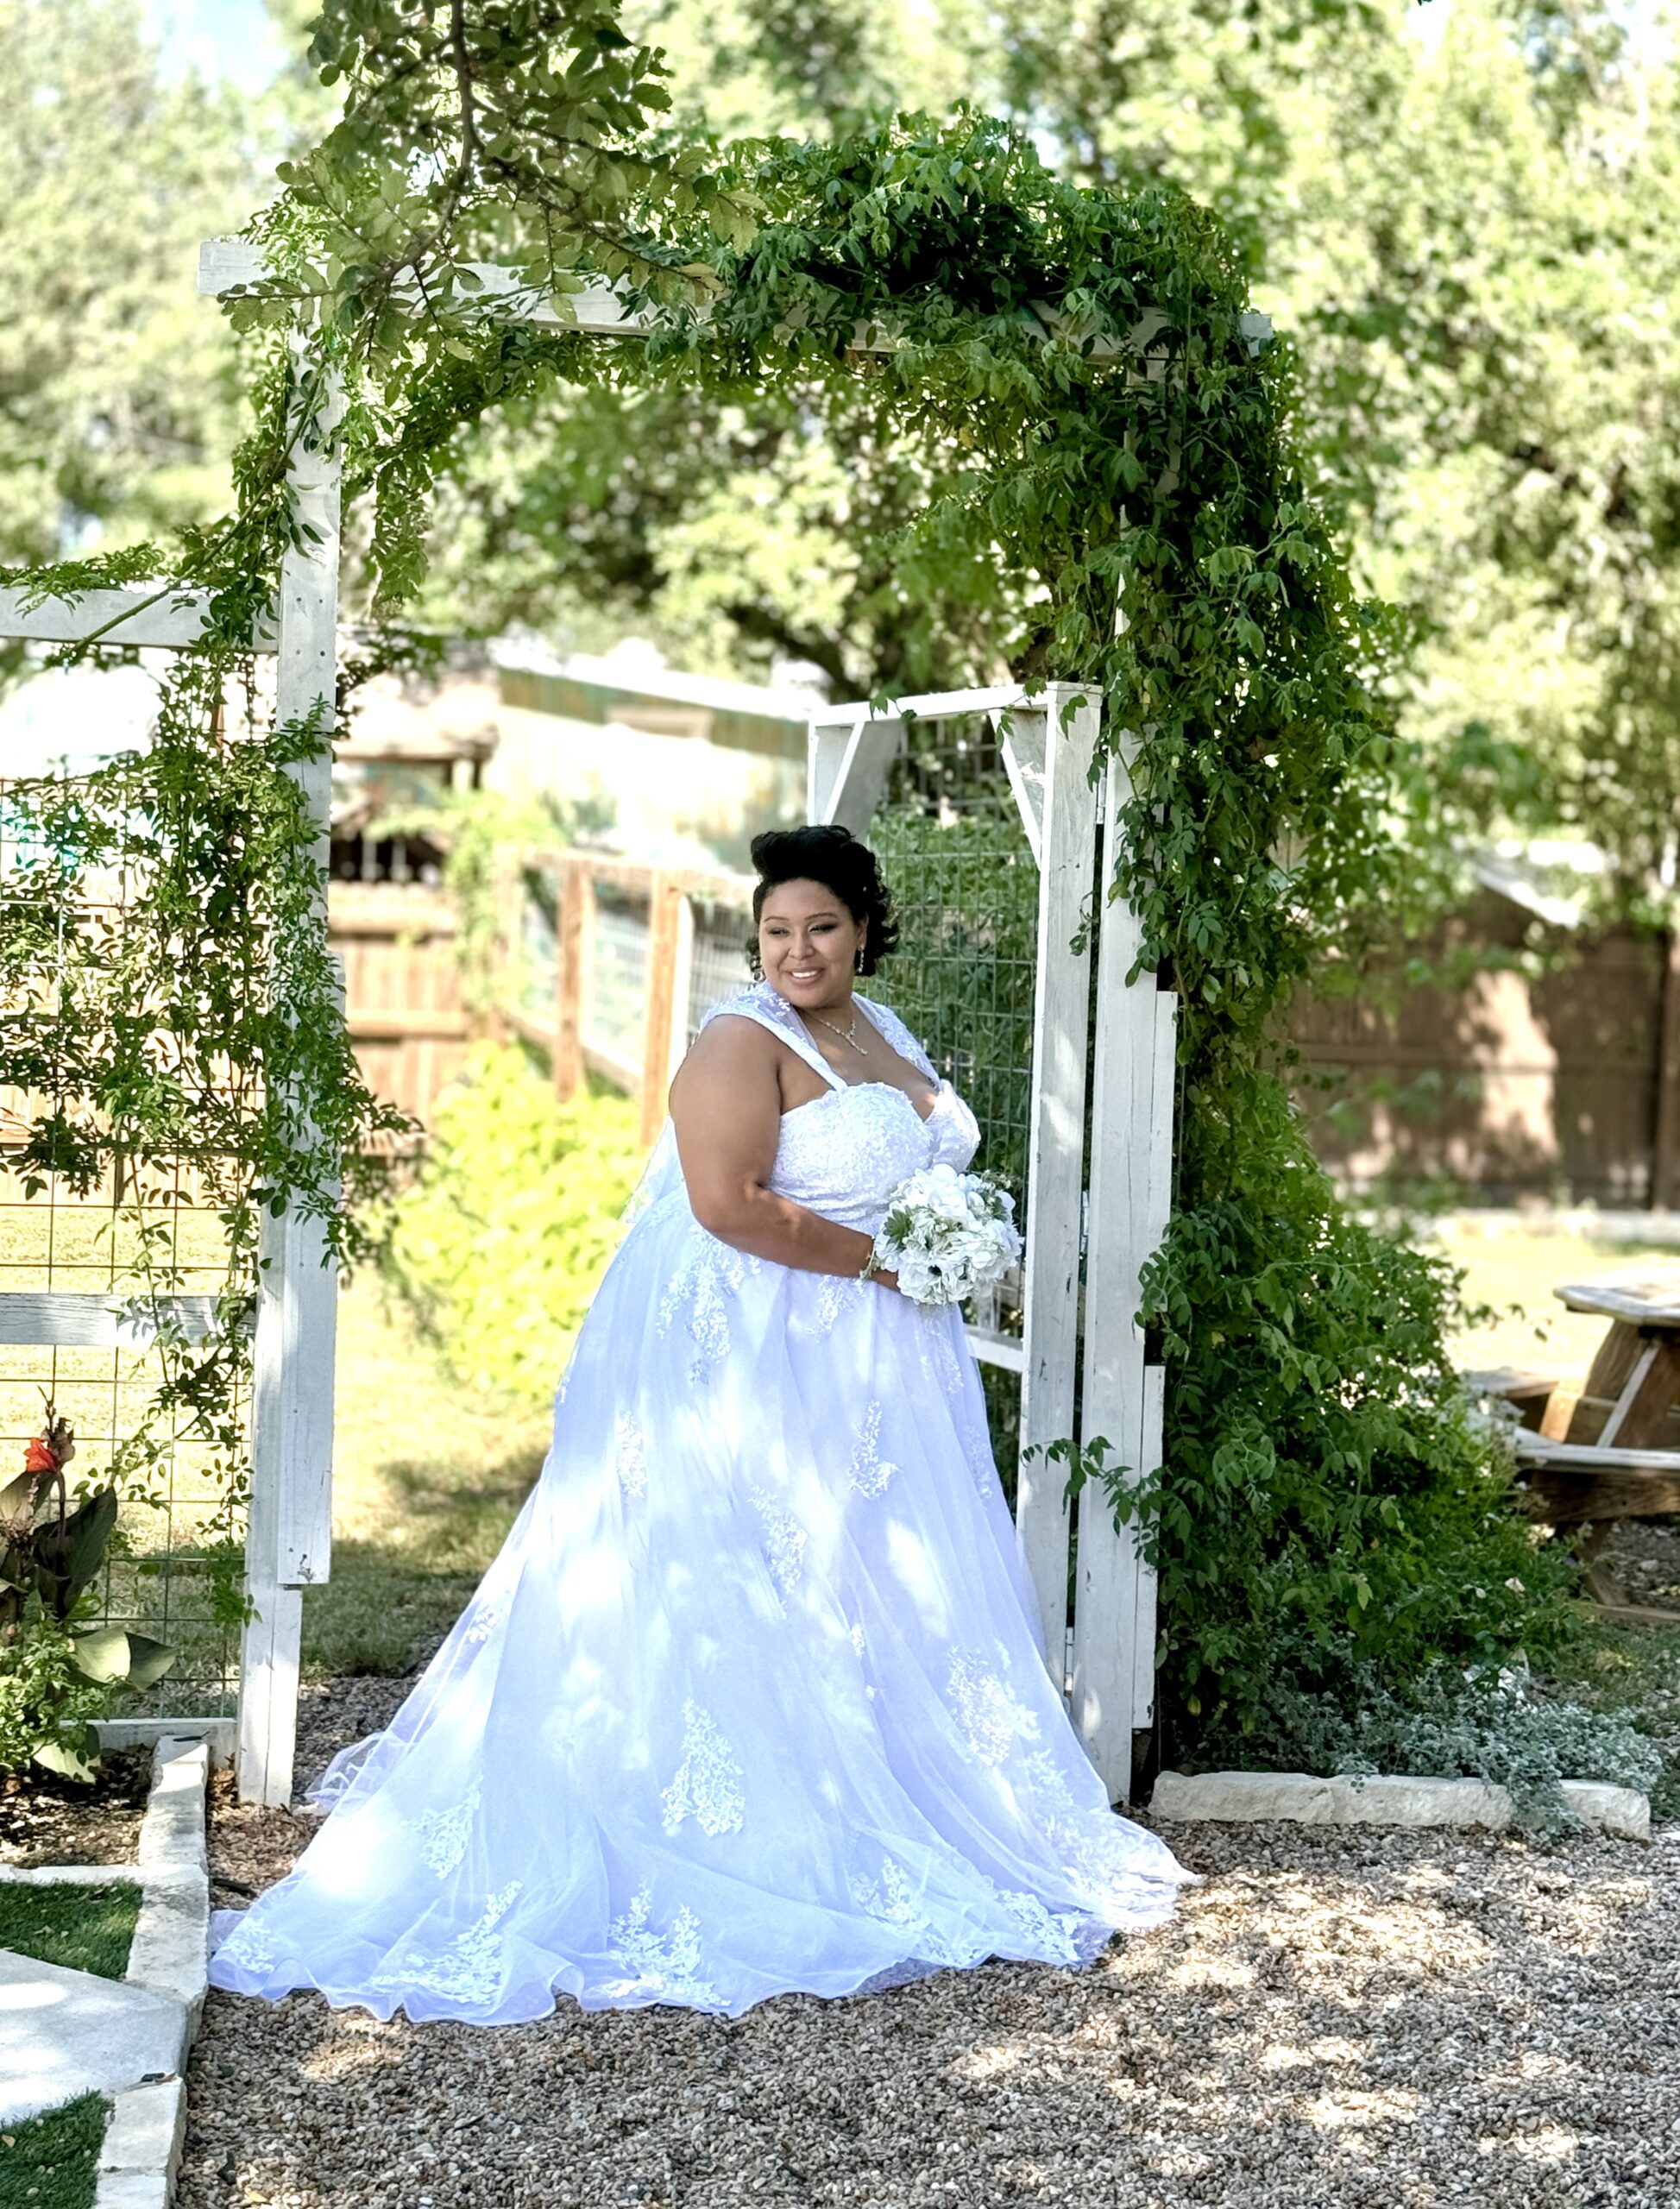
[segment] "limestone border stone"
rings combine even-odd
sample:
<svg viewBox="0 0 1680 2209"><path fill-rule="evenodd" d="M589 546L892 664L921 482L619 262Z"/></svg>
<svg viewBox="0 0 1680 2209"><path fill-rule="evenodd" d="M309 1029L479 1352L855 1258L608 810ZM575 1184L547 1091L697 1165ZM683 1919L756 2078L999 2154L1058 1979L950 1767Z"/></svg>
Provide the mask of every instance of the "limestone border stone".
<svg viewBox="0 0 1680 2209"><path fill-rule="evenodd" d="M1513 1822L1513 1803L1507 1789L1476 1779L1400 1776L1322 1777L1301 1773L1223 1772L1190 1775L1164 1770L1158 1777L1150 1804L1153 1814L1166 1822L1285 1822L1318 1825L1362 1825L1399 1828L1507 1828ZM1595 1782L1564 1781L1561 1787L1567 1806L1584 1824L1620 1837L1648 1841L1651 1836L1650 1798L1637 1790Z"/></svg>

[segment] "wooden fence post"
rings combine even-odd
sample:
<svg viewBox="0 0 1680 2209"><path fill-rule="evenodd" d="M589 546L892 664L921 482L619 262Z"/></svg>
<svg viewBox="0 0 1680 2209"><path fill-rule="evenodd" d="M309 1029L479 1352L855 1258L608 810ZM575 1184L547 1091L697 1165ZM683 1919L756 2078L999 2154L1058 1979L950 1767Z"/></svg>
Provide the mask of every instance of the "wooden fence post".
<svg viewBox="0 0 1680 2209"><path fill-rule="evenodd" d="M569 854L562 860L557 911L557 984L555 1036L551 1067L557 1100L569 1104L582 1085L584 1067L582 1051L583 991L588 917L587 905L593 903L591 888L580 858Z"/></svg>
<svg viewBox="0 0 1680 2209"><path fill-rule="evenodd" d="M689 1013L693 991L695 943L695 921L694 899L685 891L677 898L676 937L671 995L671 1010L667 1065L667 1086L682 1062L688 1048Z"/></svg>
<svg viewBox="0 0 1680 2209"><path fill-rule="evenodd" d="M671 1069L671 1053L676 999L676 991L682 928L681 914L687 903L680 884L656 869L650 887L650 920L645 1035L642 1061L640 1136L644 1146L652 1145L664 1124Z"/></svg>
<svg viewBox="0 0 1680 2209"><path fill-rule="evenodd" d="M242 1799L281 1807L292 1793L301 1631L301 1589L327 1579L330 1558L337 1280L323 1221L289 1211L264 1223L253 1379L251 1495L246 1556L246 1589L253 1611L242 1639L237 1784ZM312 449L300 437L293 449L288 480L301 528L281 561L275 715L280 723L311 721L330 733L335 724L341 463L335 436L343 402L336 376L330 376L315 419ZM295 768L318 828L318 891L308 924L326 936L331 760L330 749ZM300 373L309 368L306 343L299 337L293 350Z"/></svg>

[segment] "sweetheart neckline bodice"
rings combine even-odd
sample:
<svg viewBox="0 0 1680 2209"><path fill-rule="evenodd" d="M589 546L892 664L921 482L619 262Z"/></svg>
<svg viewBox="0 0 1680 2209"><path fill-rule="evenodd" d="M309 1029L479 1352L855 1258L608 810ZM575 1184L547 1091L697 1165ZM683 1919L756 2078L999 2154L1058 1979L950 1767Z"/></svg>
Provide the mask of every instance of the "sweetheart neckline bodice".
<svg viewBox="0 0 1680 2209"><path fill-rule="evenodd" d="M940 1079L927 1112L922 1112L909 1094L898 1085L884 1080L871 1079L857 1081L839 1081L816 1095L783 1111L779 1117L783 1123L796 1114L852 1090L881 1090L892 1092L903 1098L923 1126L931 1123L953 1090L948 1080Z"/></svg>

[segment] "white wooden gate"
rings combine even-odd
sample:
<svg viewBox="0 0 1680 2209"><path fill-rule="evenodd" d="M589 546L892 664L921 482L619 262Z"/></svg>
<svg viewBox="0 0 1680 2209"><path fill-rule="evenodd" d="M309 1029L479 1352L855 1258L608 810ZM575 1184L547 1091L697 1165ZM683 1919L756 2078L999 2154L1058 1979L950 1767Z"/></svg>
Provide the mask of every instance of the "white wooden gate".
<svg viewBox="0 0 1680 2209"><path fill-rule="evenodd" d="M1117 1533L1099 1489L1089 1488L1079 1509L1070 1663L1067 1621L1071 1531L1062 1469L1025 1452L1064 1438L1108 1440L1115 1461L1141 1478L1161 1462L1161 1368L1148 1363L1138 1314L1140 1270L1164 1233L1170 1207L1176 998L1146 971L1127 981L1140 949L1137 916L1111 897L1117 821L1129 787L1126 747L1092 779L1101 711L1094 691L1056 683L1030 691L1017 685L905 698L878 713L865 703L824 708L811 718L809 742L808 815L867 835L907 725L983 715L992 726L1040 876L1020 1338L970 1328L976 1356L1022 1374L1016 1533L1038 1599L1044 1658L1113 1800L1130 1796L1134 1733L1154 1725L1155 1612L1154 1578L1129 1530ZM1097 963L1094 1019L1090 967Z"/></svg>

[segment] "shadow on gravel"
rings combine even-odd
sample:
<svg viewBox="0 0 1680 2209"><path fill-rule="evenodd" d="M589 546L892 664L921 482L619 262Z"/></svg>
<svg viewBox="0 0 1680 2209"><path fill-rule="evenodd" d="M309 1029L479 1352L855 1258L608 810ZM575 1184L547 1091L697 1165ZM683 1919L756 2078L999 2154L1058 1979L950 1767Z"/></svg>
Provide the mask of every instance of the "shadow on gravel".
<svg viewBox="0 0 1680 2209"><path fill-rule="evenodd" d="M1502 1838L1194 1827L1168 1838L1208 1878L1167 1929L1116 1945L1089 1974L1000 1964L839 2004L785 1998L732 2023L669 2011L552 2018L500 2030L379 2023L299 1996L274 2009L213 1994L193 2062L182 2209L258 2202L309 2209L731 2209L763 2200L843 2209L1416 2209L1468 2202L1488 2209L1673 2209L1672 2148L1680 2123L1680 1846L1582 1841L1551 1856ZM311 1829L283 1814L223 1811L214 1841L221 1869L274 1877ZM339 1737L380 1721L367 1683Z"/></svg>

